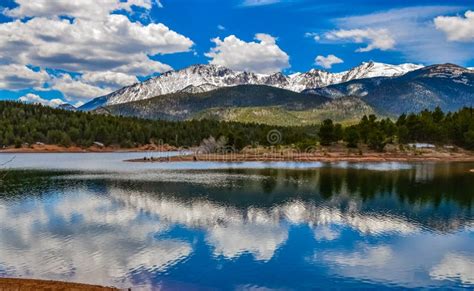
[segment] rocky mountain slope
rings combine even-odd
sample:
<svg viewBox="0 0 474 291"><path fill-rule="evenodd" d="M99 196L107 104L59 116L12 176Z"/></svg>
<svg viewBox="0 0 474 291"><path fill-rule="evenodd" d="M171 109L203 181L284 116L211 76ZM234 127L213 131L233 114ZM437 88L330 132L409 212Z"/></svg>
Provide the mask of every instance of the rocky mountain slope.
<svg viewBox="0 0 474 291"><path fill-rule="evenodd" d="M371 107L358 98L351 97L334 100L312 94L304 94L269 86L255 85L241 85L237 86L221 88L213 91L201 93L193 93L181 92L164 95L148 99L125 103L105 106L95 110L100 113L156 119L177 120L200 119L210 119L232 121L264 123L274 125L297 125L319 123L322 119L331 117L337 120L358 119L365 114L370 114L374 112Z"/></svg>
<svg viewBox="0 0 474 291"><path fill-rule="evenodd" d="M76 107L68 103L63 103L56 107L59 109L72 111L76 111L77 109Z"/></svg>
<svg viewBox="0 0 474 291"><path fill-rule="evenodd" d="M196 65L181 70L168 72L149 80L126 87L107 95L96 98L82 106L79 110L92 110L101 106L125 103L178 92L191 93L199 93L211 91L220 88L241 85L265 85L297 92L312 88L317 88L361 78L370 78L378 76L398 76L423 67L419 65L410 64L390 65L381 63L367 62L348 71L338 73L334 73L313 69L304 73L296 73L288 76L281 73L265 75L248 72L237 72L224 67L212 65Z"/></svg>
<svg viewBox="0 0 474 291"><path fill-rule="evenodd" d="M360 98L379 112L389 114L399 114L407 112L416 112L425 109L432 109L438 106L447 111L453 111L465 106L470 106L474 105L474 71L452 64L444 64L430 66L413 71L398 77L382 77L354 80L321 88L317 88L305 91L304 93L316 94L330 98L335 99L347 96L355 96Z"/></svg>

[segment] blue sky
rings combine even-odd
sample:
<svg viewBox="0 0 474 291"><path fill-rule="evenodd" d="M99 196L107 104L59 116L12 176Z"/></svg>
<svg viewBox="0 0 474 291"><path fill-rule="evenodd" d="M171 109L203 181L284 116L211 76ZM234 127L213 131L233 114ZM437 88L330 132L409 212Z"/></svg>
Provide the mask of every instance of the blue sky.
<svg viewBox="0 0 474 291"><path fill-rule="evenodd" d="M394 64L407 62L425 64L452 62L467 67L474 67L474 3L470 1L431 1L413 0L385 1L363 0L356 1L340 0L323 1L291 0L234 0L230 1L198 0L81 0L75 5L66 0L51 1L47 0L24 0L2 0L0 18L0 99L12 99L56 105L64 101L79 104L113 90L170 69L179 69L196 63L213 63L239 70L249 70L261 73L280 71L291 73L316 68L336 72L345 70L370 60Z"/></svg>

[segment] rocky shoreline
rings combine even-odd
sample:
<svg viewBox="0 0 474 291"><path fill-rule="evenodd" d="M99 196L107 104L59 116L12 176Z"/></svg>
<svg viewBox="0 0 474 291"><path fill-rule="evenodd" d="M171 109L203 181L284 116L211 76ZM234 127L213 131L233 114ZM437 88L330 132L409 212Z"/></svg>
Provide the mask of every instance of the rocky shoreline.
<svg viewBox="0 0 474 291"><path fill-rule="evenodd" d="M465 152L459 153L422 153L418 154L408 153L367 153L363 154L353 153L342 153L287 153L283 154L279 153L250 154L244 153L220 154L194 154L163 157L145 157L141 159L137 159L127 160L127 162L140 162L151 163L156 162L160 163L173 162L424 162L428 161L435 162L474 162L474 154Z"/></svg>

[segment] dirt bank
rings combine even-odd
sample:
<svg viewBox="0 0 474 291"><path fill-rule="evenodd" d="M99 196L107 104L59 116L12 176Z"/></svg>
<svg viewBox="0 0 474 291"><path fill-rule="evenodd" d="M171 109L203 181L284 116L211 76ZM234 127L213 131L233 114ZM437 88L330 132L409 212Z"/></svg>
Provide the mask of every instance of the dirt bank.
<svg viewBox="0 0 474 291"><path fill-rule="evenodd" d="M26 279L0 278L0 290L10 291L11 290L27 291L40 290L57 291L61 290L68 291L80 291L84 290L97 291L105 291L120 290L112 287L106 287L94 285L90 285L84 284L42 280Z"/></svg>
<svg viewBox="0 0 474 291"><path fill-rule="evenodd" d="M55 145L37 144L33 144L35 145L23 146L19 148L10 147L0 150L0 153L73 153L96 152L136 152L159 151L175 151L179 149L169 145L154 145L150 144L137 147L129 148L123 148L116 146L105 146L103 147L95 145L87 148L74 146L66 147Z"/></svg>

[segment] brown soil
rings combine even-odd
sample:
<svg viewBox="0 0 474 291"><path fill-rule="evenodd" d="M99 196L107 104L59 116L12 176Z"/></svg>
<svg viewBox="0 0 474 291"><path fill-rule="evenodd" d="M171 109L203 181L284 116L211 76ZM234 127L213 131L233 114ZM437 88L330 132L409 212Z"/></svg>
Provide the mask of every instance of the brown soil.
<svg viewBox="0 0 474 291"><path fill-rule="evenodd" d="M4 278L0 278L0 291L34 291L38 290L45 291L76 291L91 290L89 291L120 290L112 287L104 287L95 285L91 285L75 283L71 283L55 281L38 280L30 279L22 279Z"/></svg>
<svg viewBox="0 0 474 291"><path fill-rule="evenodd" d="M100 147L95 145L87 148L77 147L78 146L65 147L57 145L35 144L36 145L25 146L18 148L10 147L0 150L0 153L4 152L9 153L72 153L95 152L135 152L158 151L174 151L178 150L177 148L166 144L164 145L154 145L150 144L132 148L121 148L117 146Z"/></svg>

